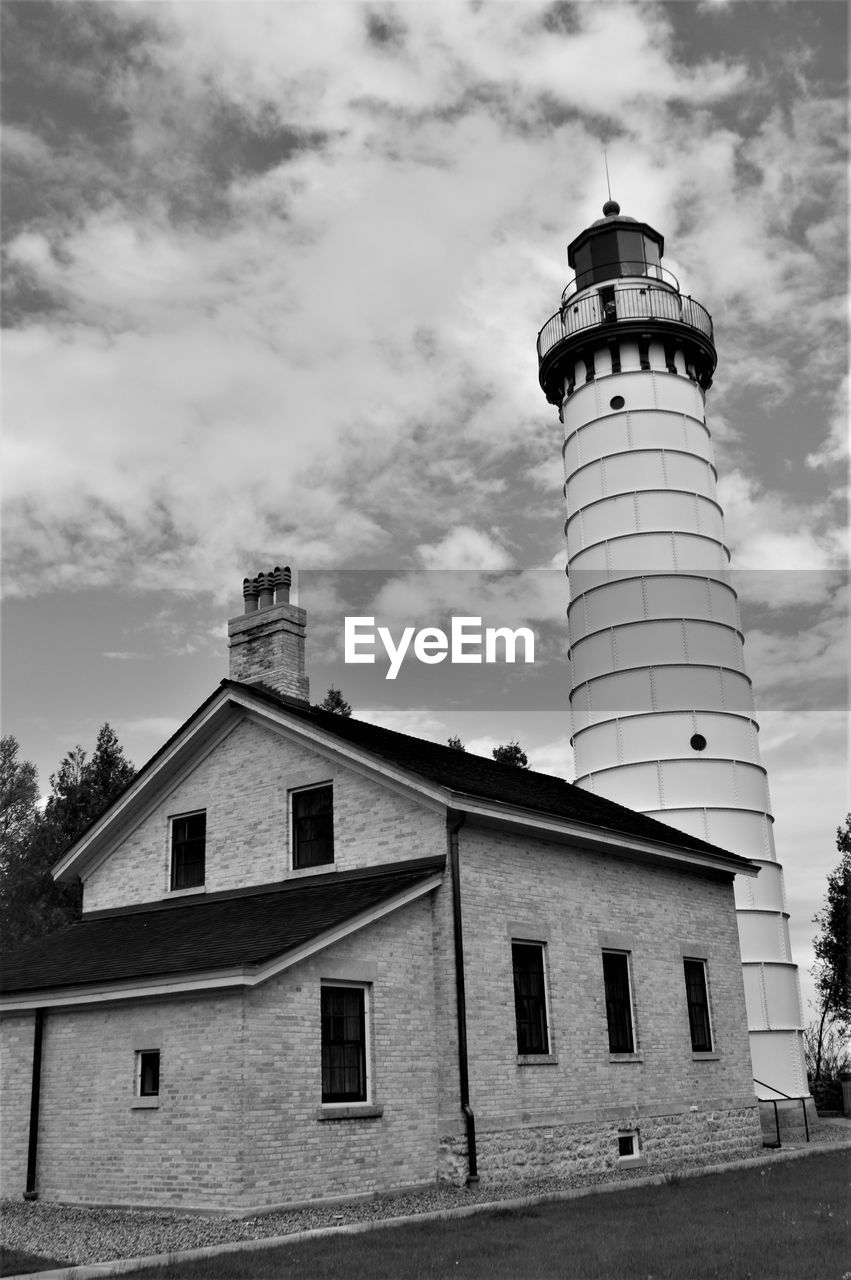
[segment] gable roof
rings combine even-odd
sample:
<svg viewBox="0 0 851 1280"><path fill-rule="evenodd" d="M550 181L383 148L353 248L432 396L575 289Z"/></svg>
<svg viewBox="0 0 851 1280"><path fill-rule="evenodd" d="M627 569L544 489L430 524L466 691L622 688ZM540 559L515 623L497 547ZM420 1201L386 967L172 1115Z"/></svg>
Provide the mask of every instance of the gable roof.
<svg viewBox="0 0 851 1280"><path fill-rule="evenodd" d="M19 947L5 959L0 974L0 994L119 982L243 967L256 969L242 981L246 986L262 977L261 967L277 959L319 949L344 932L352 932L362 917L374 918L436 886L446 861L442 855L347 872L333 872L252 888L93 913L71 926Z"/></svg>
<svg viewBox="0 0 851 1280"><path fill-rule="evenodd" d="M248 690L277 706L285 706L292 716L309 723L392 764L400 766L458 794L485 799L530 810L685 849L738 858L708 842L556 777L497 761L338 714L286 698L259 684L248 685L224 679L221 687Z"/></svg>
<svg viewBox="0 0 851 1280"><path fill-rule="evenodd" d="M225 737L246 714L274 729L295 733L314 750L325 751L397 785L417 791L427 802L478 814L481 821L524 827L527 831L617 853L657 857L726 874L756 875L758 868L752 861L553 776L505 764L350 717L341 716L279 693L261 684L226 679L146 764L104 812L69 847L53 869L54 877L69 879L92 867L140 819L156 790L194 768L199 758Z"/></svg>

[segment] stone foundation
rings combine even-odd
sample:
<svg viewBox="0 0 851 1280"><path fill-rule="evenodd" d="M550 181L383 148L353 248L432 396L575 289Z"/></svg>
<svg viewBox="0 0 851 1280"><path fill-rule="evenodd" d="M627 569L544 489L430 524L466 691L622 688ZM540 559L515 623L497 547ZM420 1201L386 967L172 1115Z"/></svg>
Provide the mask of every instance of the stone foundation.
<svg viewBox="0 0 851 1280"><path fill-rule="evenodd" d="M607 1121L483 1129L477 1135L478 1171L483 1184L498 1185L510 1182L551 1178L589 1179L621 1169L643 1168L648 1173L663 1173L687 1165L714 1164L756 1156L763 1150L757 1105L695 1112L683 1111L665 1115L627 1114ZM467 1145L463 1137L443 1137L439 1152L439 1181L462 1185L467 1176ZM620 1157L618 1138L634 1135L635 1156Z"/></svg>

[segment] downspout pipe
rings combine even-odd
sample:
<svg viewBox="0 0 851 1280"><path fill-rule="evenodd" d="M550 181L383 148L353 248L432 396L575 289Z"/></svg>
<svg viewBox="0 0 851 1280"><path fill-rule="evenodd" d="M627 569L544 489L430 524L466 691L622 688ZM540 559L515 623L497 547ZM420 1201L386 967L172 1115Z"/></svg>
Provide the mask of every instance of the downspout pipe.
<svg viewBox="0 0 851 1280"><path fill-rule="evenodd" d="M26 1188L23 1194L24 1200L33 1201L39 1197L36 1187L41 1076L42 1048L45 1010L41 1008L35 1009L33 1047L31 1097L27 1165Z"/></svg>
<svg viewBox="0 0 851 1280"><path fill-rule="evenodd" d="M459 846L458 834L466 820L466 813L450 810L447 814L447 828L451 874L455 953L456 999L458 1031L459 1079L461 1109L465 1118L468 1160L468 1175L466 1180L467 1186L476 1186L479 1182L474 1111L470 1103L469 1084L465 976L461 898Z"/></svg>

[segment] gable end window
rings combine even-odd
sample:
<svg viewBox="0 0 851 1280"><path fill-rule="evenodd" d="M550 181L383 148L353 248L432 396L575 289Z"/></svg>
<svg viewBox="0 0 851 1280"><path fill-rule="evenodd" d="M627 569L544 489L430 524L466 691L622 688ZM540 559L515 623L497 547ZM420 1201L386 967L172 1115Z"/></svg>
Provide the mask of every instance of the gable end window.
<svg viewBox="0 0 851 1280"><path fill-rule="evenodd" d="M603 951L603 964L609 1049L612 1054L632 1054L635 1050L629 968L629 952Z"/></svg>
<svg viewBox="0 0 851 1280"><path fill-rule="evenodd" d="M292 822L293 868L302 868L334 863L333 813L333 789L331 784L327 784L292 792Z"/></svg>
<svg viewBox="0 0 851 1280"><path fill-rule="evenodd" d="M151 1098L159 1096L160 1074L160 1050L145 1050L136 1052L136 1097Z"/></svg>
<svg viewBox="0 0 851 1280"><path fill-rule="evenodd" d="M367 1100L366 1039L366 993L364 987L346 987L322 986L321 991L321 1053L322 1103L358 1102Z"/></svg>
<svg viewBox="0 0 851 1280"><path fill-rule="evenodd" d="M518 1055L549 1054L549 1039L545 979L544 948L542 944L519 942L513 942L512 953L517 1049Z"/></svg>
<svg viewBox="0 0 851 1280"><path fill-rule="evenodd" d="M684 959L684 972L692 1051L696 1053L711 1052L713 1048L706 977L705 961L698 959Z"/></svg>
<svg viewBox="0 0 851 1280"><path fill-rule="evenodd" d="M180 890L204 885L205 878L206 810L171 818L171 890Z"/></svg>

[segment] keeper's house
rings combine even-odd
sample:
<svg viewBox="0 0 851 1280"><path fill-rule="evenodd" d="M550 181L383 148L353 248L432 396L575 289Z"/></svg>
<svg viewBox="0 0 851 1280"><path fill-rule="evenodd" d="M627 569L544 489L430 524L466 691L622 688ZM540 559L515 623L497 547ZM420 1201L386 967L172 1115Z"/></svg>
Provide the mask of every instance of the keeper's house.
<svg viewBox="0 0 851 1280"><path fill-rule="evenodd" d="M2 974L2 1195L78 1202L249 1210L479 1177L483 1183L642 1166L649 1170L751 1155L762 1145L750 1061L733 888L733 876L755 874L753 863L561 781L310 707L304 670L305 611L289 603L287 570L247 582L247 612L230 623L231 675L149 762L103 816L67 851L54 873L85 885L82 922L20 949Z"/></svg>

